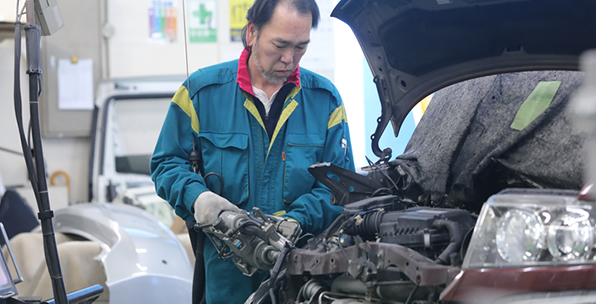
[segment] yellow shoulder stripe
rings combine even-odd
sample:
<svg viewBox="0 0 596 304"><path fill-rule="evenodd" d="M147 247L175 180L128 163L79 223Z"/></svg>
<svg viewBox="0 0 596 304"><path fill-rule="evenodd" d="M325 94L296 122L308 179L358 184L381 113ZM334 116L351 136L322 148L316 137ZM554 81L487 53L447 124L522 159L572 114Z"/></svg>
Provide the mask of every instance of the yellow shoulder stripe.
<svg viewBox="0 0 596 304"><path fill-rule="evenodd" d="M301 89L301 86L296 86L298 87L294 87L290 92L286 98L286 102L289 99L294 99L295 97Z"/></svg>
<svg viewBox="0 0 596 304"><path fill-rule="evenodd" d="M244 107L252 114L262 127L264 129L265 129L264 122L263 122L259 112L254 103L247 97L247 98L244 103Z"/></svg>
<svg viewBox="0 0 596 304"><path fill-rule="evenodd" d="M345 108L343 102L339 107L335 109L333 113L330 116L328 122L328 129L329 129L342 122L343 121L347 122L347 116L345 110Z"/></svg>
<svg viewBox="0 0 596 304"><path fill-rule="evenodd" d="M199 122L198 117L193 105L192 101L189 97L188 89L184 86L180 86L180 87L174 96L172 102L178 105L191 119L191 127L198 135L199 131Z"/></svg>

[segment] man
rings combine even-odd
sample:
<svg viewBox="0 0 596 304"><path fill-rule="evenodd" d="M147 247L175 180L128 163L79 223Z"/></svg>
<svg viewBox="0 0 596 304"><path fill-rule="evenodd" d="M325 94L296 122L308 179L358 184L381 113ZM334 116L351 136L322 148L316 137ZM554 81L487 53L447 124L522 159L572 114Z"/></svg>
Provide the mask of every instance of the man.
<svg viewBox="0 0 596 304"><path fill-rule="evenodd" d="M343 104L337 90L330 81L297 65L309 45L311 28L316 28L319 18L318 8L314 0L257 0L247 13L248 22L243 39L245 48L239 59L198 70L180 88L174 97L163 126L151 163L151 171L158 195L167 200L184 220L207 224L213 223L223 210L249 210L258 206L264 213L286 217L299 223L304 232L315 234L322 232L341 212L341 208L330 204L330 191L311 176L306 168L317 162L331 162L342 167L354 170L348 128ZM258 273L250 277L243 276L231 261L222 262L211 242L205 241L203 252L205 261L206 287L205 295L207 303L242 303L259 285L266 273ZM201 155L200 167L202 175L192 173L188 155L194 150Z"/></svg>

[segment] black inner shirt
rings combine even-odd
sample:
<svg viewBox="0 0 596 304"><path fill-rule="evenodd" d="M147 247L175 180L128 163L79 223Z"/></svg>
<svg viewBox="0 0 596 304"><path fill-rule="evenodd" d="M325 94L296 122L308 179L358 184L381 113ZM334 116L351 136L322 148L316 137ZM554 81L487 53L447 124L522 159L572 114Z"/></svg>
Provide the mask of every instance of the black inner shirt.
<svg viewBox="0 0 596 304"><path fill-rule="evenodd" d="M262 102L257 98L253 96L253 102L258 110L261 117L265 126L270 141L272 137L283 108L285 99L291 90L295 87L295 83L289 82L282 87L278 92L271 106L268 114L265 113L265 108Z"/></svg>

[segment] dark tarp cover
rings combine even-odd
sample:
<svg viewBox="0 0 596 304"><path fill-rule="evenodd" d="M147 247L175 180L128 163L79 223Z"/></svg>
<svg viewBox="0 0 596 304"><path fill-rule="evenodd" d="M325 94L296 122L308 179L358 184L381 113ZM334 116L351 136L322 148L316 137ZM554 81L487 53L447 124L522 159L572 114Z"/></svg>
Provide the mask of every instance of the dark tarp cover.
<svg viewBox="0 0 596 304"><path fill-rule="evenodd" d="M581 84L583 73L574 71L536 71L494 75L466 81L448 87L437 92L434 96L406 148L405 152L394 161L409 180L404 190L419 194L436 205L464 207L473 210L479 210L484 201L491 195L505 188L516 187L579 189L583 186L584 143L586 135L576 129L566 107L572 94ZM540 82L561 81L549 107L520 131L510 127L520 107Z"/></svg>

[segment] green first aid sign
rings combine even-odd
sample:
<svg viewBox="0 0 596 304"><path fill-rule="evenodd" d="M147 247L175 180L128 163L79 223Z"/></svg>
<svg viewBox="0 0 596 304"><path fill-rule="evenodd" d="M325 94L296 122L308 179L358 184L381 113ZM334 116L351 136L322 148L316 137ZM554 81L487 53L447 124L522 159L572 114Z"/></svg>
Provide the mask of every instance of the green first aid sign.
<svg viewBox="0 0 596 304"><path fill-rule="evenodd" d="M188 0L188 13L187 11L189 43L217 42L217 4L216 0Z"/></svg>

